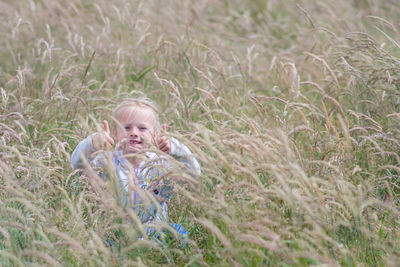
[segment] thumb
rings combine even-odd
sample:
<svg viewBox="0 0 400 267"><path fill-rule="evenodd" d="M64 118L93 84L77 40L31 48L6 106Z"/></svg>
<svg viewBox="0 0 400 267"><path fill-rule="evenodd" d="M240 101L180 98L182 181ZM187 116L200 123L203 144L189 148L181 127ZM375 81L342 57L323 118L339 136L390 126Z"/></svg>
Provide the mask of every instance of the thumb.
<svg viewBox="0 0 400 267"><path fill-rule="evenodd" d="M162 126L162 132L165 133L167 128L167 125L166 124L162 124L161 128Z"/></svg>
<svg viewBox="0 0 400 267"><path fill-rule="evenodd" d="M110 132L108 122L109 121L105 120L103 121L104 131L105 133L110 134Z"/></svg>

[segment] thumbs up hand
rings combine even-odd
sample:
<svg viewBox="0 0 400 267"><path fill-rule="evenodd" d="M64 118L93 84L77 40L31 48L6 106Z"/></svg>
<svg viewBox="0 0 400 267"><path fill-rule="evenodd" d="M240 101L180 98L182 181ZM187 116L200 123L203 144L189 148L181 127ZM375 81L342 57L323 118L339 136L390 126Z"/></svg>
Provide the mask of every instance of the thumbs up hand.
<svg viewBox="0 0 400 267"><path fill-rule="evenodd" d="M100 150L107 150L111 148L113 146L114 142L113 138L111 136L109 127L108 122L109 121L105 120L103 122L103 131L98 133L93 136L92 141L93 147L95 151Z"/></svg>
<svg viewBox="0 0 400 267"><path fill-rule="evenodd" d="M157 144L158 148L165 153L169 154L171 150L171 144L169 139L165 136L166 128L166 124L163 124L162 127L162 133L160 138L158 139Z"/></svg>

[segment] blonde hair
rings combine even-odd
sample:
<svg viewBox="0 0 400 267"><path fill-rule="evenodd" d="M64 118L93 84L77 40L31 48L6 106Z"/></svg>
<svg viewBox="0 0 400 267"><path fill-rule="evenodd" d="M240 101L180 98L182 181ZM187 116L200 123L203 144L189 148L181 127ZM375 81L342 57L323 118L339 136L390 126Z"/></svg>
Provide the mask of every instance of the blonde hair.
<svg viewBox="0 0 400 267"><path fill-rule="evenodd" d="M149 110L152 112L155 124L155 128L157 132L161 132L161 128L159 116L159 109L156 103L149 99L144 97L139 97L141 98L128 98L124 99L121 103L116 106L112 112L113 123L112 126L115 130L116 128L116 122L123 112L128 108L135 108L135 107Z"/></svg>

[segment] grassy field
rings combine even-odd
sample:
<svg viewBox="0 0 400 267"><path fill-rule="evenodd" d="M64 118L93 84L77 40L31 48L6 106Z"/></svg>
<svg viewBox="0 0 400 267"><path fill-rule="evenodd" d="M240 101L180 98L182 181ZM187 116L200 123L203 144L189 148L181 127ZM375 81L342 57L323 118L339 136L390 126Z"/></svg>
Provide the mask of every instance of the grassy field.
<svg viewBox="0 0 400 267"><path fill-rule="evenodd" d="M400 2L396 0L279 1L275 0L173 1L151 0L76 0L64 1L42 0L0 0L0 266L108 266L112 265L245 266L337 266L399 266L400 255ZM70 154L81 139L99 129L99 122L110 117L111 108L125 97L148 96L159 104L163 112L162 119L168 126L169 133L189 146L201 164L203 175L194 181L178 173L171 173L169 178L176 182L176 195L170 206L171 220L185 226L190 231L188 245L176 241L159 243L139 238L142 225L136 221L133 211L120 206L113 187L93 188L88 180L97 178L73 170L70 164Z"/></svg>

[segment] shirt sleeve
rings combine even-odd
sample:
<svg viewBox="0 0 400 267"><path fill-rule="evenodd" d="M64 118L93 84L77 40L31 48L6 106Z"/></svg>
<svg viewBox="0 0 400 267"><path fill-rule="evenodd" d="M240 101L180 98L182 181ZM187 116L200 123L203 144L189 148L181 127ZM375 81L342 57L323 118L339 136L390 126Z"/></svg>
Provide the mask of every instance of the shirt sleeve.
<svg viewBox="0 0 400 267"><path fill-rule="evenodd" d="M200 166L197 160L187 146L181 143L176 139L172 137L171 136L170 142L171 140L171 148L170 155L177 159L179 161L183 163L190 169L193 171L195 176L200 176L201 172Z"/></svg>
<svg viewBox="0 0 400 267"><path fill-rule="evenodd" d="M93 136L98 133L93 133L95 134L90 135L79 143L73 152L71 156L71 163L74 169L77 169L84 168L84 161L88 162L89 160L90 155L94 152L94 149L92 144L92 140Z"/></svg>

